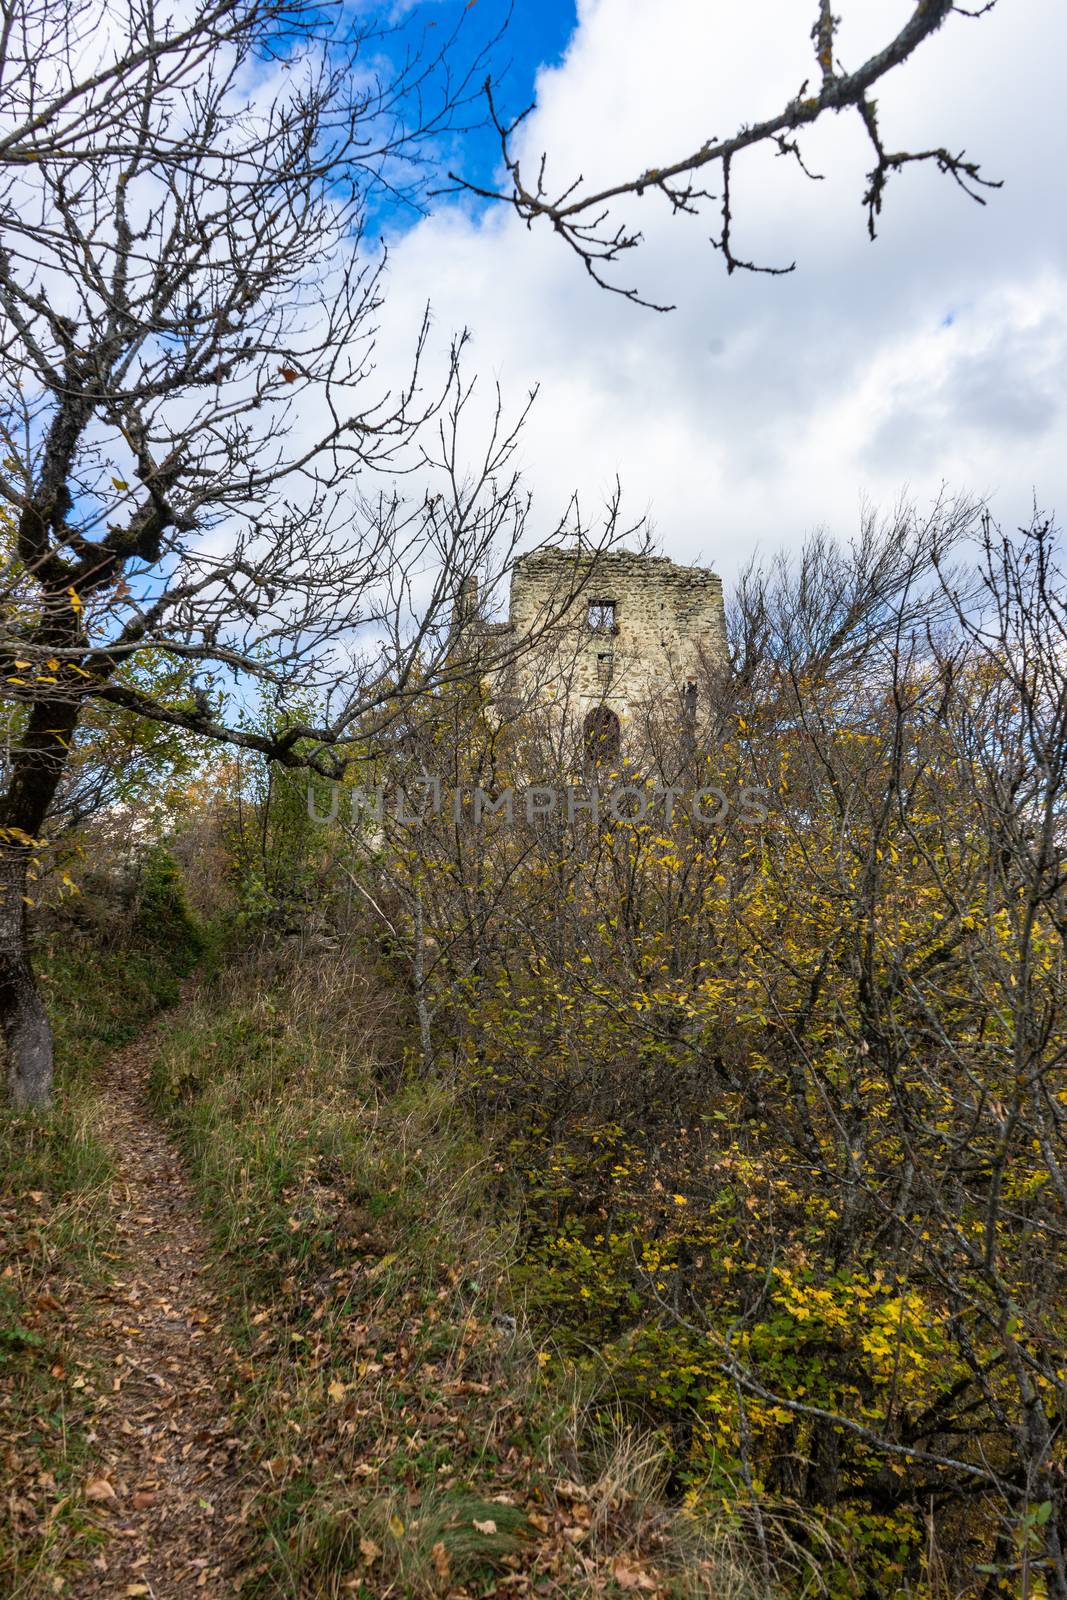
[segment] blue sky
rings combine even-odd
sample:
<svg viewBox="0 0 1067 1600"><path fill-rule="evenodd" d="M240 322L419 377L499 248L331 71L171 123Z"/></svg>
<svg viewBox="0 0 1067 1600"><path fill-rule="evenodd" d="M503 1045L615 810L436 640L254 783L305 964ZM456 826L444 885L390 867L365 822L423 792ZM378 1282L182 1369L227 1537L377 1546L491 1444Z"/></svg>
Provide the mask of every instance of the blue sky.
<svg viewBox="0 0 1067 1600"><path fill-rule="evenodd" d="M488 63L499 111L512 119L534 100L536 74L543 65L558 65L577 24L575 0L458 0L420 0L401 14L394 37L386 39L384 54L398 64L411 46L419 46L426 57L461 22L460 38L452 52L452 69L462 69L500 33ZM500 141L485 116L486 106L480 95L477 106L465 116L483 119L484 125L464 134L444 156L444 165L461 167L465 176L484 185L493 183L500 157ZM376 197L373 208L391 236L414 224L415 218L410 209ZM437 197L436 206L449 204L449 198ZM484 79L486 68L480 69L479 80Z"/></svg>
<svg viewBox="0 0 1067 1600"><path fill-rule="evenodd" d="M573 0L516 0L511 19L500 53L499 69L515 108L527 104L532 97L535 72L543 64L557 65L578 21ZM487 31L507 14L507 6L500 0L477 0L478 7L483 8L487 19Z"/></svg>
<svg viewBox="0 0 1067 1600"><path fill-rule="evenodd" d="M498 109L512 118L533 101L536 74L543 65L555 66L561 59L578 20L574 0L517 0L509 7L508 0L476 0L464 24L479 41L492 37L511 13L504 37L495 51L492 67L494 94L500 101ZM483 183L491 183L499 160L499 141L493 129L486 127L466 138L460 155L465 176ZM450 11L455 5L467 12L464 0L445 0Z"/></svg>

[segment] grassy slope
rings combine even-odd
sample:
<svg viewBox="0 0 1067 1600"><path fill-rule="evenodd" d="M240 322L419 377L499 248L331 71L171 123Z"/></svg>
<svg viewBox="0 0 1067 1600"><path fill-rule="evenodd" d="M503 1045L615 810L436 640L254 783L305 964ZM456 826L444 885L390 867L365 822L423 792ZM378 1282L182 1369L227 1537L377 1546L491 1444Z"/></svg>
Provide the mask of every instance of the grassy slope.
<svg viewBox="0 0 1067 1600"><path fill-rule="evenodd" d="M210 983L168 1031L156 1065L153 1089L187 1156L217 1243L234 1310L233 1329L245 1379L241 1425L256 1461L248 1509L261 1555L242 1592L274 1596L509 1594L542 1583L551 1594L753 1595L757 1592L727 1539L662 1505L662 1456L654 1444L612 1424L610 1403L550 1379L508 1291L516 1223L500 1213L497 1153L458 1113L447 1082L411 1080L402 1071L404 1028L383 987L356 965L298 969L260 964Z"/></svg>

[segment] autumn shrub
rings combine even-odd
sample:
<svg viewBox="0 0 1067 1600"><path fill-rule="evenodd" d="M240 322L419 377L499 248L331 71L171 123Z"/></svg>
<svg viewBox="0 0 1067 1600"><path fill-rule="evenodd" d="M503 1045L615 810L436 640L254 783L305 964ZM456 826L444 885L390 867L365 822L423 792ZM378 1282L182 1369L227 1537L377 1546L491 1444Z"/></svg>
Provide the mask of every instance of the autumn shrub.
<svg viewBox="0 0 1067 1600"><path fill-rule="evenodd" d="M898 835L851 842L843 862L833 826L775 824L742 874L744 842L611 840L612 859L641 857L640 901L628 866L625 901L602 873L587 901L567 899L573 955L544 959L536 936L524 962L511 929L509 984L468 988L466 1042L473 1096L513 1122L512 1156L526 1171L526 1234L519 1273L535 1325L552 1325L567 1358L606 1369L631 1415L672 1439L672 1479L682 1495L823 1507L844 1531L849 1560L821 1576L848 1594L857 1568L884 1593L921 1581L928 1553L928 1509L914 1491L915 1461L967 1493L987 1477L987 1517L949 1522L957 1566L1011 1564L995 1532L1014 1462L1027 1387L1006 1363L1016 1334L1056 1418L1059 1300L1033 1278L1033 1254L1055 1193L1032 1121L1003 1151L1005 1210L995 1215L982 1165L993 1162L1009 1105L1040 1079L1054 1097L1063 1022L1044 1034L1041 1062L1018 1074L1011 1028L982 995L997 992L984 922L966 898L948 924L944 897L928 876L928 845L913 811ZM1061 980L1057 936L1039 914L1025 960L1033 1001L1051 1023ZM888 864L867 925L867 961L857 958L856 906L875 850ZM960 1085L977 1079L999 1108L979 1139ZM690 922L703 922L704 953L687 974L672 969ZM933 977L918 998L902 984L900 954ZM997 1265L992 1283L970 1241L993 1231ZM886 999L877 1034L864 998L867 983ZM1015 950L1016 917L992 929L999 949ZM677 900L680 884L700 886L688 915Z"/></svg>
<svg viewBox="0 0 1067 1600"><path fill-rule="evenodd" d="M162 954L165 967L178 976L188 975L203 950L203 936L189 907L180 868L170 850L157 846L147 852L140 866L136 891L136 927L147 933L156 950Z"/></svg>
<svg viewBox="0 0 1067 1600"><path fill-rule="evenodd" d="M243 756L219 770L211 797L211 829L205 830L204 815L192 823L199 851L207 831L218 854L210 896L219 905L225 922L230 926L235 949L247 949L255 935L276 936L280 933L304 934L311 925L319 925L338 892L337 880L329 874L322 830L316 827L308 811L308 774L300 769L289 769L260 757Z"/></svg>

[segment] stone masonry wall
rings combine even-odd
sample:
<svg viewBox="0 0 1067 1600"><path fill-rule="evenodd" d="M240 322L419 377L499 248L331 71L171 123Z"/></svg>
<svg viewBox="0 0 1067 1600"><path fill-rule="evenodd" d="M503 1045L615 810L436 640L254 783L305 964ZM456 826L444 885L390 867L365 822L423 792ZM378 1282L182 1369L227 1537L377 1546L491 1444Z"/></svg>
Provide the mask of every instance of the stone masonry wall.
<svg viewBox="0 0 1067 1600"><path fill-rule="evenodd" d="M666 558L615 552L597 557L594 570L589 555L554 547L521 557L513 569L508 623L484 628L486 636L522 638L536 631L570 599L564 618L554 627L537 653L519 666L516 686L529 686L536 678L543 701L561 703L576 720L600 705L610 709L624 723L630 710L653 695L674 691L684 693L687 682L697 679L699 657L726 657L725 622L721 578L706 568L679 566Z"/></svg>

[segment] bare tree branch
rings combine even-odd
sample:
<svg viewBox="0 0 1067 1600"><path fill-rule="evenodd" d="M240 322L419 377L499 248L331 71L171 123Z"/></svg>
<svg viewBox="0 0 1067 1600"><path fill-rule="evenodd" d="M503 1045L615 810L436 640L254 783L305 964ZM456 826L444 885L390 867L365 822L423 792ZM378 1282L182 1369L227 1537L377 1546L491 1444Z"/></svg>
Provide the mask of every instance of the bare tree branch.
<svg viewBox="0 0 1067 1600"><path fill-rule="evenodd" d="M853 72L843 69L834 56L839 18L833 14L831 0L820 0L812 32L819 77L815 91L807 79L794 98L774 116L743 126L727 138L710 137L695 151L589 191L580 175L553 196L546 179L547 156L542 155L532 187L524 177L514 142L533 105L508 122L499 112L489 79L484 88L510 186L496 190L470 181L455 171L448 174L456 188L509 205L528 227L544 219L577 256L598 286L655 310L666 311L672 307L644 298L637 288L620 286L606 271L641 242L642 232L613 219L617 201L659 193L673 212L695 213L716 195L696 184L697 175L716 167L721 171L721 233L711 241L722 253L728 269L783 274L796 268L759 265L734 253L731 238L731 166L738 154L762 146L772 146L779 155L792 155L810 178L796 135L826 115L852 109L860 115L876 154L864 198L872 239L889 175L915 163L932 163L955 180L969 197L985 204L979 190L1000 187L1000 182L982 177L978 164L942 146L918 151L887 151L882 140L871 90L895 68L907 62L953 13L974 17L983 15L991 6L970 13L946 0L917 0L909 17L893 38Z"/></svg>

